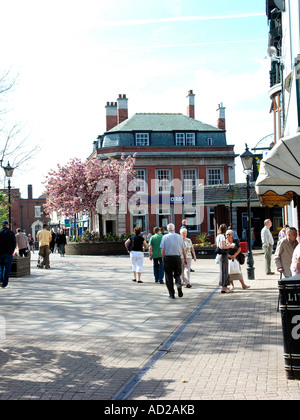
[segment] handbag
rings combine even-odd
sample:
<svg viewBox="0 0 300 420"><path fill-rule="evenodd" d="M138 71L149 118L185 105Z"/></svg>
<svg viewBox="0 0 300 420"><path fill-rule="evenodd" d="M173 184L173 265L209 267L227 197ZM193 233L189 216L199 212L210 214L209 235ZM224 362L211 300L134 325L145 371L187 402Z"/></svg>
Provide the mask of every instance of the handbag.
<svg viewBox="0 0 300 420"><path fill-rule="evenodd" d="M215 262L217 264L219 264L220 260L219 262L219 255L216 255Z"/></svg>
<svg viewBox="0 0 300 420"><path fill-rule="evenodd" d="M230 258L229 263L229 274L236 274L241 273L240 268L239 261L238 263L237 259L231 260Z"/></svg>
<svg viewBox="0 0 300 420"><path fill-rule="evenodd" d="M245 256L241 251L237 256L237 260L239 261L240 265L243 265L245 262Z"/></svg>

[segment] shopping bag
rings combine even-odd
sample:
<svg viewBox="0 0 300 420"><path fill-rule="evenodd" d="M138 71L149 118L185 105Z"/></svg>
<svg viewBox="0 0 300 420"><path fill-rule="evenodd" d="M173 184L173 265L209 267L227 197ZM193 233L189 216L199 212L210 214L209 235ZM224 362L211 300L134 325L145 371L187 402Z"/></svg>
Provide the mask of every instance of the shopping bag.
<svg viewBox="0 0 300 420"><path fill-rule="evenodd" d="M241 273L240 268L239 261L238 263L237 259L231 260L230 258L229 263L229 274L234 274Z"/></svg>

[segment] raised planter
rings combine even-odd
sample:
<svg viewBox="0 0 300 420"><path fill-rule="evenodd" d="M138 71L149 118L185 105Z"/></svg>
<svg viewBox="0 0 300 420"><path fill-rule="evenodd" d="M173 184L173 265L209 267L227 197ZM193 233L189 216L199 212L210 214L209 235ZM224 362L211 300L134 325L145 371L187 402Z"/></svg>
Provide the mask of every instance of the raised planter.
<svg viewBox="0 0 300 420"><path fill-rule="evenodd" d="M22 277L27 276L31 274L30 263L30 256L26 257L13 256L13 260L11 270L10 277Z"/></svg>
<svg viewBox="0 0 300 420"><path fill-rule="evenodd" d="M124 243L126 241L104 241L102 242L70 242L66 245L65 249L66 251L66 255L128 255Z"/></svg>
<svg viewBox="0 0 300 420"><path fill-rule="evenodd" d="M215 247L198 247L194 248L197 260L198 259L215 259L216 255L215 251Z"/></svg>

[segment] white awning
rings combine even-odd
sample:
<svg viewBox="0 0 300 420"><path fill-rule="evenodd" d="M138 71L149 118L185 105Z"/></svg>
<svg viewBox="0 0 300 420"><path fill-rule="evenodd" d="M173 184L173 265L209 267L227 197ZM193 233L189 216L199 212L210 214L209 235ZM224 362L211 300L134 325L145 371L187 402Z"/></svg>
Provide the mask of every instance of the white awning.
<svg viewBox="0 0 300 420"><path fill-rule="evenodd" d="M289 204L295 194L300 196L300 134L295 135L297 136L286 137L280 140L268 154L266 158L261 161L258 178L257 179L255 188L262 204L271 206L278 205L282 206Z"/></svg>

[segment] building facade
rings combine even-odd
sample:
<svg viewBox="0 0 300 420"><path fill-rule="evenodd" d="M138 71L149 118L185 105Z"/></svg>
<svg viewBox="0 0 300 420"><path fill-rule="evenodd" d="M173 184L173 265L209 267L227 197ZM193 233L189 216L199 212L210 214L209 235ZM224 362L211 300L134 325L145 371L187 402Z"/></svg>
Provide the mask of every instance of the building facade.
<svg viewBox="0 0 300 420"><path fill-rule="evenodd" d="M300 130L300 85L299 81L300 71L300 0L266 0L266 11L269 27L269 42L268 49L271 59L270 82L270 92L271 106L270 110L274 115L274 143L277 150L267 155L257 183L257 191L261 198L262 204L273 206L276 202L284 207L284 222L299 228L299 216L294 204L299 202L297 182L293 182L293 177L299 179L298 147L296 140ZM285 167L286 173L282 173L279 168L274 174L269 173L271 166L275 164L273 154L280 153L283 161L278 163L281 168ZM286 148L279 145L287 138L290 144L296 144L295 151L291 151L286 154ZM279 190L278 185L283 182L286 186L286 192L282 185ZM284 180L287 173L291 180Z"/></svg>
<svg viewBox="0 0 300 420"><path fill-rule="evenodd" d="M15 234L17 228L21 228L21 230L26 232L27 235L31 234L36 242L36 235L39 230L41 230L44 223L49 223L49 219L44 212L44 206L46 202L46 196L41 196L37 198L33 198L33 192L32 185L28 185L28 198L22 198L19 189L11 188L11 206L12 224L12 228ZM6 194L8 194L8 190L4 189L2 191Z"/></svg>
<svg viewBox="0 0 300 420"><path fill-rule="evenodd" d="M187 219L192 234L196 235L202 232L213 234L215 230L214 219L214 208L194 205L193 190L200 185L214 185L235 183L234 161L235 157L234 145L228 145L226 137L225 107L221 104L217 108L218 115L216 127L195 119L195 95L191 89L187 96L187 115L172 113L137 113L128 118L128 97L120 94L116 102L106 102L106 132L99 136L94 144L94 148L90 158L120 158L122 154L126 156L136 154L135 168L137 176L137 181L132 190L134 194L129 201L125 212L113 214L103 214L100 221L103 233L115 232L119 235L124 234L130 234L135 226L140 226L143 231L152 231L154 226L166 227L168 223L174 223L178 231L181 226L183 219Z"/></svg>

